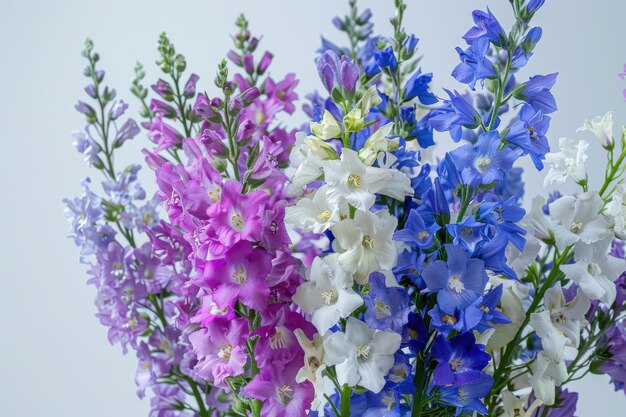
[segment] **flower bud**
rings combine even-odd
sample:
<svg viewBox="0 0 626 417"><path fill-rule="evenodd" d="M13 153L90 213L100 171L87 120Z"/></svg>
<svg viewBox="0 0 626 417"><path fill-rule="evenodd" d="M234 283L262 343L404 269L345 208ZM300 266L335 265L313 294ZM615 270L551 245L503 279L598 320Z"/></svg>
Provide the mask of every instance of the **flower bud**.
<svg viewBox="0 0 626 417"><path fill-rule="evenodd" d="M120 100L111 110L110 116L112 120L115 120L124 114L129 105L122 100Z"/></svg>
<svg viewBox="0 0 626 417"><path fill-rule="evenodd" d="M256 87L251 87L241 93L240 96L246 106L257 99L260 95L260 90Z"/></svg>
<svg viewBox="0 0 626 417"><path fill-rule="evenodd" d="M257 129L257 125L249 119L245 119L239 126L236 135L236 139L238 142L249 139L252 135Z"/></svg>
<svg viewBox="0 0 626 417"><path fill-rule="evenodd" d="M236 115L240 112L243 107L243 100L238 96L234 96L229 103L229 111L232 115Z"/></svg>
<svg viewBox="0 0 626 417"><path fill-rule="evenodd" d="M358 107L354 107L346 116L345 115L343 120L346 132L355 132L359 131L363 128L364 122L361 111Z"/></svg>
<svg viewBox="0 0 626 417"><path fill-rule="evenodd" d="M378 106L382 101L382 100L375 86L371 86L362 97L357 104L357 107L359 107L362 115L366 115L370 113L371 108Z"/></svg>
<svg viewBox="0 0 626 417"><path fill-rule="evenodd" d="M239 55L235 52L231 50L227 53L227 58L236 65L240 67L242 63L242 59L240 55Z"/></svg>
<svg viewBox="0 0 626 417"><path fill-rule="evenodd" d="M95 99L97 96L96 90L94 85L92 84L87 84L89 85L85 86L84 90L90 97Z"/></svg>
<svg viewBox="0 0 626 417"><path fill-rule="evenodd" d="M136 122L132 119L128 119L121 127L117 132L114 142L113 146L116 148L120 147L125 141L134 138L140 131L140 129Z"/></svg>
<svg viewBox="0 0 626 417"><path fill-rule="evenodd" d="M370 9L365 9L357 19L358 23L360 24L364 24L368 22L371 18L372 17L372 13Z"/></svg>
<svg viewBox="0 0 626 417"><path fill-rule="evenodd" d="M609 111L602 117L596 117L590 121L585 119L583 126L576 130L577 132L588 131L592 133L600 142L605 149L612 149L614 145L613 130L613 112Z"/></svg>
<svg viewBox="0 0 626 417"><path fill-rule="evenodd" d="M95 114L95 110L89 105L81 101L78 101L74 106L76 110L80 113L84 114L87 116L94 116Z"/></svg>
<svg viewBox="0 0 626 417"><path fill-rule="evenodd" d="M173 90L170 84L162 79L159 79L156 84L151 86L152 90L160 96L167 101L173 101Z"/></svg>
<svg viewBox="0 0 626 417"><path fill-rule="evenodd" d="M150 105L150 109L152 113L156 114L160 114L167 118L172 118L176 117L177 113L175 109L171 106L164 102L157 99L152 99Z"/></svg>
<svg viewBox="0 0 626 417"><path fill-rule="evenodd" d="M315 157L321 160L338 159L338 157L334 148L322 140L314 136L308 136L303 140Z"/></svg>
<svg viewBox="0 0 626 417"><path fill-rule="evenodd" d="M195 95L196 91L196 84L199 78L200 77L196 74L191 74L188 80L185 85L183 92L184 96L187 98L191 98Z"/></svg>
<svg viewBox="0 0 626 417"><path fill-rule="evenodd" d="M403 45L406 50L407 55L408 54L412 54L415 49L417 45L419 40L415 35L411 34L403 41Z"/></svg>
<svg viewBox="0 0 626 417"><path fill-rule="evenodd" d="M262 57L261 60L258 65L257 69L257 73L260 75L264 74L267 69L269 66L273 58L273 55L269 52L266 51Z"/></svg>
<svg viewBox="0 0 626 417"><path fill-rule="evenodd" d="M220 115L213 110L204 94L197 95L196 101L194 105L193 110L195 114L204 118L211 121L215 120L219 121L221 119Z"/></svg>
<svg viewBox="0 0 626 417"><path fill-rule="evenodd" d="M353 93L355 89L357 81L359 77L359 70L355 64L351 60L344 56L341 60L340 73L341 82L343 86L348 93Z"/></svg>
<svg viewBox="0 0 626 417"><path fill-rule="evenodd" d="M319 138L323 140L327 140L332 139L338 137L341 133L342 129L339 123L332 115L328 110L324 110L324 114L320 123L312 122L310 124L310 129L313 134Z"/></svg>
<svg viewBox="0 0 626 417"><path fill-rule="evenodd" d="M366 140L364 147L358 152L360 159L367 165L372 165L376 159L379 152L386 152L398 149L399 143L398 138L390 139L386 138L390 134L393 127L393 123L389 123L380 128Z"/></svg>
<svg viewBox="0 0 626 417"><path fill-rule="evenodd" d="M243 67L245 71L249 74L251 74L254 72L254 68L253 55L251 54L245 54L243 57Z"/></svg>
<svg viewBox="0 0 626 417"><path fill-rule="evenodd" d="M332 20L333 25L339 30L344 30L345 26L345 25L341 18L337 16L338 17L334 17Z"/></svg>

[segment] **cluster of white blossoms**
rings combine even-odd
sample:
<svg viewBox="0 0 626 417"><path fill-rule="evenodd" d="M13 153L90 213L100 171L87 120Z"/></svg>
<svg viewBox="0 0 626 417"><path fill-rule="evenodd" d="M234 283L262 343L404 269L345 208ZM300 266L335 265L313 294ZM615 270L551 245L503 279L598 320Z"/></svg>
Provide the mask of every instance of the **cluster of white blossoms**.
<svg viewBox="0 0 626 417"><path fill-rule="evenodd" d="M409 179L404 173L390 167L395 159L388 151L397 149L397 140L387 138L391 131L392 124L385 125L376 130L358 152L349 148L349 133L361 129L368 113L380 100L373 86L340 123L326 110L321 121L310 125L311 134L299 132L290 160L296 169L287 192L297 199L294 205L286 209L286 222L303 231L319 233L332 232L332 253L314 259L306 275L306 280L298 289L292 300L308 315L319 333L311 341L300 331L297 336L305 352L305 363L299 375L299 380L310 380L316 388L315 410L322 408L333 386L362 387L377 393L384 387L386 375L394 364L394 353L400 348L401 336L396 332L371 329L354 315L365 304L361 294L366 288L371 272L380 271L387 277L387 286L398 286L391 269L396 265L399 249L392 236L399 221L386 208L371 211L379 194L400 201L414 194ZM344 146L338 153L330 139L343 138ZM333 365L334 369L329 379L329 372L322 372Z"/></svg>
<svg viewBox="0 0 626 417"><path fill-rule="evenodd" d="M524 269L536 259L548 259L551 253L555 261L546 279L548 287L543 294L534 294L533 300L542 300L528 317L530 326L540 340L542 349L529 365L532 374L526 379L538 401L548 405L555 404L555 388L568 381L570 376L565 358L566 347L579 348L582 329L587 325L586 315L594 301L610 306L616 298L615 281L626 268L624 260L610 255L610 245L615 238L622 239L626 236L626 190L619 185L607 190L624 170L623 157L613 160L612 114L585 122L580 130L592 132L609 153L609 162L603 187L598 191L589 191L586 166L588 142L562 138L559 142L560 151L545 155L549 169L544 185L561 184L570 179L582 187L582 192L574 195L560 195L547 205L543 198L535 198L523 224L528 233L523 253L512 249L507 254L519 277L532 278L532 268ZM505 313L513 322L497 330L490 343L502 332L496 347L505 345L521 327L524 315L523 304L528 294L505 289L502 300ZM505 411L526 403L526 398L519 399L507 391L504 400ZM571 283L574 287L563 288L561 282ZM525 415L521 410L514 416L529 415L530 407ZM624 147L624 135L622 135L622 150ZM530 406L535 409L537 404Z"/></svg>

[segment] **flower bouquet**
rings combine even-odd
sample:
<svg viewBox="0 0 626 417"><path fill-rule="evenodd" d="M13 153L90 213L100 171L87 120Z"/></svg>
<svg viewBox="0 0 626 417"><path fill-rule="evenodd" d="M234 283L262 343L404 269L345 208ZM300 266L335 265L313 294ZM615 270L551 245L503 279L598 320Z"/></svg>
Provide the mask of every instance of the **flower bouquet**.
<svg viewBox="0 0 626 417"><path fill-rule="evenodd" d="M145 88L143 67L138 63L130 90L139 107L140 123L124 115L129 106L107 85L91 40L85 43L87 98L75 106L86 118L86 127L74 134L76 148L102 177L101 188L84 179L82 196L65 201L72 234L96 291L97 318L108 328L108 340L137 355L137 396L150 395L152 417L262 416L267 417L326 416L573 416L578 396L566 386L590 373L610 375L616 389L625 389L626 215L626 188L622 185L626 162L626 130L614 140L611 113L584 123L581 129L598 138L608 157L600 189L590 189L585 164L589 142L562 138L551 153L547 134L556 103L551 91L558 74L519 76L541 39L542 29L531 25L544 0L510 0L515 25L507 32L490 11L474 11L452 77L467 86L466 91L431 91L432 74L419 67L418 37L405 31L405 1L396 0L389 33L375 35L370 11L359 11L355 0L349 0L349 15L332 19L335 26L348 37L345 48L324 40L316 60L322 91L309 93L302 108L310 121L299 127L289 127L285 116L296 112L296 75L269 76L273 53L262 52L243 15L236 22L233 48L219 64L214 84L198 88L199 76L187 71L187 62L164 33L159 37L157 64L163 76ZM537 170L546 170L545 185L573 182L576 192L526 199L518 160L529 157ZM142 161L125 168L116 165L117 154L130 139L145 141ZM137 178L142 164L151 171L158 191L148 194ZM432 157L435 139L457 143L452 151Z"/></svg>

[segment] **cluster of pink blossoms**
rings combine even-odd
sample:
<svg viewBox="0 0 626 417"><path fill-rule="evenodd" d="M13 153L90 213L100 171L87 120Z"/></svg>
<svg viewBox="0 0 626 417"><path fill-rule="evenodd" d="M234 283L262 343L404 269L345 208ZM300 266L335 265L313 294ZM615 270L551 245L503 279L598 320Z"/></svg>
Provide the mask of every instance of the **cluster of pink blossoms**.
<svg viewBox="0 0 626 417"><path fill-rule="evenodd" d="M170 222L161 222L162 234L152 236L153 243L165 257L177 252L194 271L180 275L176 305L178 312L177 325L187 337L196 358L190 367L193 379L211 384L212 389L226 393L224 406L233 401L263 416L303 415L314 397L311 382L296 383L296 376L304 362L304 353L298 341L303 334L311 339L316 329L298 313L291 300L302 280L301 261L295 257L290 248L291 241L284 223L287 178L280 170L288 164L290 148L295 139L294 133L274 126L275 116L282 112L293 113L297 96L293 91L297 81L292 73L278 83L267 77L261 78L272 58L267 52L255 67L252 54L239 55L232 52L228 57L247 72L229 80L225 61L220 65L216 82L224 97L211 99L204 94L196 95L192 118L198 131L194 137L184 137L162 120L169 110L153 100L150 107L154 115L149 135L157 145L154 152L146 152L149 165L155 170L160 197ZM178 157L176 143L181 143L187 162L170 161L168 154Z"/></svg>

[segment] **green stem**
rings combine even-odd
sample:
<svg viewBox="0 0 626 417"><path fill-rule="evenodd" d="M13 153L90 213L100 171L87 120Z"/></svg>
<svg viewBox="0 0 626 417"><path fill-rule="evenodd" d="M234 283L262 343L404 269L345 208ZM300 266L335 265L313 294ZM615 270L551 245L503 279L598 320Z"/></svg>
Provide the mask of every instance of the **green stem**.
<svg viewBox="0 0 626 417"><path fill-rule="evenodd" d="M180 80L180 74L176 74L176 76L172 75L172 80L173 80L176 92L176 96L174 101L179 111L180 115L180 120L183 126L186 138L191 136L191 128L188 123L185 111L185 106L186 98L183 98L180 92L179 82Z"/></svg>
<svg viewBox="0 0 626 417"><path fill-rule="evenodd" d="M235 179L240 180L238 165L239 152L239 148L236 143L232 129L231 120L228 108L229 108L230 96L226 93L224 104L224 121L223 126L226 131L228 138L230 155L229 156L229 160L233 168Z"/></svg>
<svg viewBox="0 0 626 417"><path fill-rule="evenodd" d="M618 159L615 163L611 162L612 167L610 171L606 177L604 182L602 186L599 191L599 195L602 197L604 193L610 184L614 181L615 177L621 166L623 162L626 157L626 149L622 149L622 151Z"/></svg>
<svg viewBox="0 0 626 417"><path fill-rule="evenodd" d="M520 340L523 333L530 320L530 316L540 306L546 292L558 280L560 271L559 267L565 263L570 257L571 247L567 247L555 260L551 271L541 288L537 291L533 300L526 313L524 320L514 338L507 346L498 366L495 370L493 375L494 381L493 387L497 387L501 386L503 379L510 371L506 369L511 365L511 357ZM490 412L496 406L498 401L497 397L499 393L492 389L490 404ZM555 257L558 255L555 252Z"/></svg>
<svg viewBox="0 0 626 417"><path fill-rule="evenodd" d="M351 387L345 384L340 392L340 396L341 404L340 413L341 417L350 417L350 399L352 390Z"/></svg>
<svg viewBox="0 0 626 417"><path fill-rule="evenodd" d="M461 222L466 212L473 197L473 189L467 186L463 186L461 193L461 204L457 218L457 222Z"/></svg>
<svg viewBox="0 0 626 417"><path fill-rule="evenodd" d="M148 299L154 307L155 311L161 322L163 326L163 329L167 328L169 325L166 318L164 314L164 312L160 304L157 299L157 296L154 294L150 294L149 296L148 294Z"/></svg>
<svg viewBox="0 0 626 417"><path fill-rule="evenodd" d="M420 417L422 412L423 403L422 400L424 389L424 361L421 354L417 355L416 370L415 376L413 381L416 391L414 395L413 403L412 408L412 417Z"/></svg>
<svg viewBox="0 0 626 417"><path fill-rule="evenodd" d="M202 397L202 395L195 381L190 377L185 375L183 377L189 385L192 391L194 397L197 403L199 408L198 413L200 417L211 417L211 412L208 410Z"/></svg>
<svg viewBox="0 0 626 417"><path fill-rule="evenodd" d="M498 111L502 103L502 98L510 70L512 54L510 48L507 52L507 60L503 79L498 78L498 86L494 103L493 111L491 117L490 122L488 126L487 131L493 130L497 117Z"/></svg>

